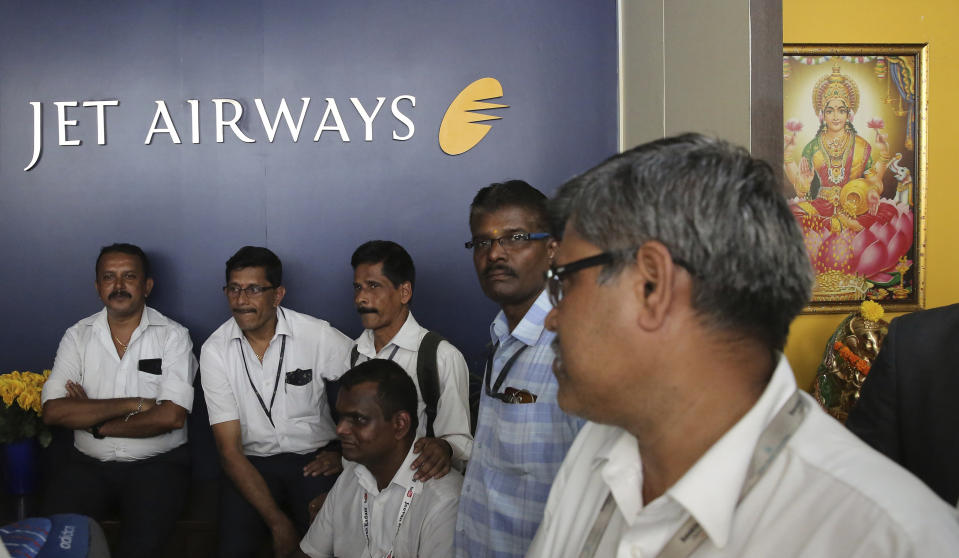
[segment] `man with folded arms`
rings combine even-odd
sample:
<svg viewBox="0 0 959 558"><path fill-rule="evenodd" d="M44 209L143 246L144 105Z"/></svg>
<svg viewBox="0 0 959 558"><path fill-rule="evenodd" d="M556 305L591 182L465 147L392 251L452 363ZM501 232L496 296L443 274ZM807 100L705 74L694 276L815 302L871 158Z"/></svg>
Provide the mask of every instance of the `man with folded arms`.
<svg viewBox="0 0 959 558"><path fill-rule="evenodd" d="M188 330L144 304L153 287L148 258L140 248L131 244L113 244L102 249L96 263L96 288L105 308L71 327L62 338L51 373L42 390L43 416L45 423L73 429L75 449L49 485L44 502L44 514L78 513L102 519L118 512L122 525L116 554L121 557L144 557L160 555L186 500L191 475L185 423L193 402L193 382L197 367Z"/></svg>
<svg viewBox="0 0 959 558"><path fill-rule="evenodd" d="M336 407L340 419L337 429L344 457L356 463L340 476L300 546L301 551L312 558L349 557L451 557L457 506L462 482L462 476L454 470L440 478L423 481L417 480L411 466L416 457L413 448L417 427L417 394L412 379L398 364L383 358L363 362L342 376Z"/></svg>
<svg viewBox="0 0 959 558"><path fill-rule="evenodd" d="M311 502L316 507L331 487L341 467L339 450L323 381L340 376L352 342L326 322L279 306L287 291L282 283L282 265L278 257L267 248L246 246L227 260L225 294L233 316L211 335L201 349L201 378L215 440L227 478L221 484L219 542L219 555L225 558L255 556L269 531L276 557L289 555L308 526Z"/></svg>
<svg viewBox="0 0 959 558"><path fill-rule="evenodd" d="M959 524L954 511L913 476L860 441L800 390L782 350L792 321L810 299L812 272L801 233L769 165L720 140L690 134L653 141L616 156L560 187L552 208L557 232L563 230L554 266L549 271L549 289L555 308L546 318L547 327L556 332L559 346L553 368L559 384L558 404L566 410L589 419L574 442L552 486L544 518L527 556L860 557L953 556L959 546Z"/></svg>

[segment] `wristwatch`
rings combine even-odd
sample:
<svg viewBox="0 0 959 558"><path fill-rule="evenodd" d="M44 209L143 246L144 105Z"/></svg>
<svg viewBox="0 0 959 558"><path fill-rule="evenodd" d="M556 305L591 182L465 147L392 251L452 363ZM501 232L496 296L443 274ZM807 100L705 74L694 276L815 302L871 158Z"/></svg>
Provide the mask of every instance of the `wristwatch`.
<svg viewBox="0 0 959 558"><path fill-rule="evenodd" d="M98 423L89 428L89 432L93 435L95 439L105 439L106 436L100 433L99 428L105 423Z"/></svg>

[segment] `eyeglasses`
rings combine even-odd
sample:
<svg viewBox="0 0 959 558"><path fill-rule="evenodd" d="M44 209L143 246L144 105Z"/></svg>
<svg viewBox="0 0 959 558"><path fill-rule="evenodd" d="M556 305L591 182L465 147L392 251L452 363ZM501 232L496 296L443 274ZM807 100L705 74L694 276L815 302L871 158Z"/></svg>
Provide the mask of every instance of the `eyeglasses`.
<svg viewBox="0 0 959 558"><path fill-rule="evenodd" d="M477 252L485 251L491 248L492 244L496 242L502 247L507 250L518 247L529 241L546 239L550 237L551 233L541 232L535 232L533 233L516 233L494 238L474 238L464 243L465 248Z"/></svg>
<svg viewBox="0 0 959 558"><path fill-rule="evenodd" d="M606 265L613 262L613 255L608 252L598 254L574 261L562 266L551 266L546 270L545 275L550 301L555 308L563 298L563 287L562 283L565 278L572 274L587 268L602 265Z"/></svg>
<svg viewBox="0 0 959 558"><path fill-rule="evenodd" d="M550 301L555 308L563 298L563 280L572 274L587 268L602 265L608 265L614 261L614 255L609 252L605 252L574 261L562 266L551 266L546 270L545 275ZM685 261L679 258L671 257L672 261L677 265L685 269L694 277L699 277L694 268Z"/></svg>
<svg viewBox="0 0 959 558"><path fill-rule="evenodd" d="M245 293L248 297L255 297L260 295L265 291L277 288L274 286L251 285L244 288L236 285L227 285L223 287L223 292L229 297L234 298L238 298L241 293Z"/></svg>

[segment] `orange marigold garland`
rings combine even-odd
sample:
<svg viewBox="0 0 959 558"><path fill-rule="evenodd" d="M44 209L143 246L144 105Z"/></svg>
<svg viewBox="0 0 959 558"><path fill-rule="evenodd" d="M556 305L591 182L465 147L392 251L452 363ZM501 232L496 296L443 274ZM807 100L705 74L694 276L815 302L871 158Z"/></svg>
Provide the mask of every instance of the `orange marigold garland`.
<svg viewBox="0 0 959 558"><path fill-rule="evenodd" d="M833 347L844 360L865 376L869 373L871 365L868 361L859 357L852 352L852 350L840 341L836 341L833 346Z"/></svg>

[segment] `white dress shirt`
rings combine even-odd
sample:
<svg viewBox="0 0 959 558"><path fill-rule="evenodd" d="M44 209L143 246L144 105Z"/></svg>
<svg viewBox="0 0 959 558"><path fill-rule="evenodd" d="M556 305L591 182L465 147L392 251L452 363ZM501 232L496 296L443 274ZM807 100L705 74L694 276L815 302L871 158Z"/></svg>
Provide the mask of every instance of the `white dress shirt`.
<svg viewBox="0 0 959 558"><path fill-rule="evenodd" d="M188 330L150 307L145 307L139 324L132 334L122 358L118 355L109 326L105 309L80 321L67 330L60 343L52 371L42 390L42 402L66 397L68 380L81 385L89 398L102 399L137 397L175 403L189 412L192 408L194 391L192 387L197 367ZM129 438L109 437L99 440L85 430L74 430L75 446L79 451L101 461L132 461L147 458L173 449L187 442L187 430L185 426L167 433L147 438Z"/></svg>
<svg viewBox="0 0 959 558"><path fill-rule="evenodd" d="M358 464L348 467L339 477L318 514L300 545L302 551L313 558L348 557L364 557L382 558L393 548L395 558L442 558L451 556L457 509L463 477L454 469L442 478L414 483L411 465L416 456L411 449L387 487L379 492L376 480L367 468ZM410 486L416 487L412 500L398 532L397 527L398 513ZM369 493L369 547L363 527L363 497Z"/></svg>
<svg viewBox="0 0 959 558"><path fill-rule="evenodd" d="M437 348L437 365L440 391L434 423L434 434L448 442L452 446L454 460L467 461L470 455L473 441L470 432L470 417L468 397L468 369L465 359L459 350L444 339ZM426 435L426 419L425 406L417 377L417 366L419 346L428 331L417 323L410 312L406 321L394 337L377 353L374 346L373 331L366 329L355 341L360 356L356 364L372 358L390 359L402 367L413 380L416 387L418 399L418 418L417 439Z"/></svg>
<svg viewBox="0 0 959 558"><path fill-rule="evenodd" d="M234 420L240 420L244 454L256 456L268 456L284 453L308 453L325 445L336 438L323 381L337 379L343 372L345 359L352 346L352 341L325 321L280 307L277 312L276 331L260 362L252 348L233 318L221 325L201 347L200 372L211 425ZM272 421L262 406L269 408ZM280 367L281 351L284 358Z"/></svg>
<svg viewBox="0 0 959 558"><path fill-rule="evenodd" d="M655 557L690 514L701 526L708 537L691 556L699 557L896 557L953 556L959 551L959 525L955 511L909 473L866 445L820 409L813 399L803 392L808 408L808 415L742 503L736 506L752 453L761 433L796 388L793 372L782 355L772 378L758 402L697 461L667 492L645 506L641 499L642 468L637 439L621 428L589 422L581 431L554 481L542 524L527 555L531 557L577 556L608 493L612 492L616 508L595 556Z"/></svg>

